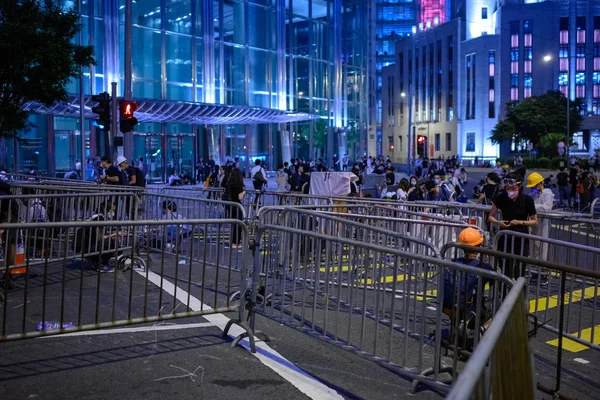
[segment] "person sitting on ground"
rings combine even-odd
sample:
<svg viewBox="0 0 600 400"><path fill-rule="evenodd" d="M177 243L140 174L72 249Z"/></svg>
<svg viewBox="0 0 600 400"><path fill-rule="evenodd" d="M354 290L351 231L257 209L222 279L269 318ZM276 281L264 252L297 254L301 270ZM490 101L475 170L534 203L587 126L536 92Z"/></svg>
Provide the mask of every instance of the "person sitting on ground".
<svg viewBox="0 0 600 400"><path fill-rule="evenodd" d="M190 234L192 229L190 225L186 224L180 225L174 224L165 226L166 245L165 249L168 251L172 251L180 244L181 240L187 238ZM162 220L183 220L184 218L177 210L176 202L164 200L162 205L163 211ZM160 233L157 242L157 248L163 248L162 243L163 237Z"/></svg>
<svg viewBox="0 0 600 400"><path fill-rule="evenodd" d="M169 187L170 186L180 186L182 185L182 181L180 177L178 175L177 176L173 170L168 180Z"/></svg>

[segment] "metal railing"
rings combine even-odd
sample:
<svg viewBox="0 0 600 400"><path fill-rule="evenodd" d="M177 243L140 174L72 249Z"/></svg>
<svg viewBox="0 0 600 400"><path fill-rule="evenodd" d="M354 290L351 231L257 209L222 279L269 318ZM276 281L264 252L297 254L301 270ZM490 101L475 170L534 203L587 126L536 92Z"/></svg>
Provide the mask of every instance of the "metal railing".
<svg viewBox="0 0 600 400"><path fill-rule="evenodd" d="M128 221L5 224L1 225L4 262L0 268L4 284L0 291L0 341L14 340L42 336L226 312L235 312L237 317L234 321L244 328L254 352L254 335L246 322L245 311L247 296L240 296L239 301L232 301L230 297L233 292L250 293L252 289L247 278L251 269L242 254L248 246L248 234L246 226L236 219L204 220L196 219L173 221ZM38 244L45 253L41 260L34 260L26 253L19 258L19 247L37 230L59 230L66 239L59 257L54 248ZM106 274L107 267L114 270L115 274ZM153 284L162 290L153 290ZM233 243L239 244L240 248L234 248Z"/></svg>
<svg viewBox="0 0 600 400"><path fill-rule="evenodd" d="M525 279L519 278L503 302L477 348L462 371L451 392L445 398L449 400L482 399L507 400L520 399L527 400L534 399L533 371L531 360L531 354L528 344L528 336L525 313L523 305L523 293L526 284ZM492 371L486 375L486 368L489 362Z"/></svg>
<svg viewBox="0 0 600 400"><path fill-rule="evenodd" d="M257 302L257 311L282 323L361 354L387 368L443 392L448 392L451 388L446 382L454 381L463 364L458 354L467 354L478 346L480 329L496 313L502 292L512 285L511 281L494 271L360 242L353 240L279 226L260 226L255 233L256 244L254 278L261 280L252 296ZM464 276L470 276L477 290L475 296L463 286ZM454 349L452 357L444 357L443 348ZM449 279L456 283L449 287L445 282ZM445 365L447 359L451 364Z"/></svg>
<svg viewBox="0 0 600 400"><path fill-rule="evenodd" d="M512 251L513 240L506 240L506 250L503 246L500 250L478 249L484 260L500 271L504 271L510 266L518 265L519 277L524 277L527 285L524 297L527 312L533 320L536 328L536 343L543 346L550 345L550 349L556 347L556 356L548 359L548 351L536 352L536 356L541 358L545 361L538 364L538 368L544 368L543 374L538 373L539 378L537 388L558 398L575 398L586 395L578 386L571 384L565 389L562 379L563 372L571 372L571 367L562 363L564 351L600 350L596 339L600 314L597 298L600 294L600 272L567 265L563 263L549 262L533 258L524 253ZM541 241L554 245L566 246L570 244L516 232L502 231L506 238L533 241ZM448 244L441 249L442 258L452 258L469 247L455 243ZM571 392L575 392L576 396L572 397Z"/></svg>

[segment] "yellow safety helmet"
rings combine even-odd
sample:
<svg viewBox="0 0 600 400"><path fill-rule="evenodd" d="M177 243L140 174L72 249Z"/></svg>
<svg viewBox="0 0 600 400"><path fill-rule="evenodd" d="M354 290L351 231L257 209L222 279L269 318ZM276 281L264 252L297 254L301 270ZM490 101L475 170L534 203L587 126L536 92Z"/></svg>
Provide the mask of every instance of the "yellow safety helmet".
<svg viewBox="0 0 600 400"><path fill-rule="evenodd" d="M462 230L459 235L458 240L461 243L470 246L477 246L481 244L484 240L482 233L476 229L471 227L469 227Z"/></svg>
<svg viewBox="0 0 600 400"><path fill-rule="evenodd" d="M544 181L544 179L541 174L537 173L538 172L534 172L529 175L528 180L526 187L529 188L535 187L535 186Z"/></svg>

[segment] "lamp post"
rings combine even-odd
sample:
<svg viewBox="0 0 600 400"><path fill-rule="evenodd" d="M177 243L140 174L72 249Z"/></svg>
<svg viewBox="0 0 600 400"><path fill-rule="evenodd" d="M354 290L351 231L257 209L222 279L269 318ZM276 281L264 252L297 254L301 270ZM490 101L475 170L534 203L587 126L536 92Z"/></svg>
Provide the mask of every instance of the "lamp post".
<svg viewBox="0 0 600 400"><path fill-rule="evenodd" d="M570 151L571 144L570 139L570 90L571 86L570 81L570 62L571 56L568 57L567 78L567 93L566 97L567 99L567 118L566 129L567 155ZM545 55L542 60L547 63L551 61L554 58L550 55ZM553 81L552 88L554 84L554 70L552 70L553 76Z"/></svg>
<svg viewBox="0 0 600 400"><path fill-rule="evenodd" d="M407 154L407 158L408 174L411 174L411 137L412 115L412 101L411 88L409 83L408 106L408 126L407 133L408 139L407 143L408 147ZM406 93L402 91L401 96L403 98L407 97Z"/></svg>

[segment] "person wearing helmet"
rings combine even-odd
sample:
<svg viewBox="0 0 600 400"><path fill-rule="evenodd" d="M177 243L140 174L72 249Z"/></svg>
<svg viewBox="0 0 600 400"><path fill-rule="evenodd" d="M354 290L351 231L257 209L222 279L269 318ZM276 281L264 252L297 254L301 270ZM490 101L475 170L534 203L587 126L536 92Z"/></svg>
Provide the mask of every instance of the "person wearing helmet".
<svg viewBox="0 0 600 400"><path fill-rule="evenodd" d="M480 304L481 308L477 310L477 293L479 278L476 274L444 268L444 282L443 313L451 317L457 312L459 320L469 320L468 325L469 329L476 332L479 328L472 325L476 319L471 317L479 312L480 316L480 324L483 325L490 317L486 311L486 306L483 301ZM472 227L468 227L461 231L458 238L458 242L464 245L476 248L481 246L485 240L481 231ZM479 253L475 250L473 251L465 250L463 257L459 257L451 261L462 264L491 271L495 270L490 264L482 262L479 258ZM488 283L488 279L482 277L482 288Z"/></svg>
<svg viewBox="0 0 600 400"><path fill-rule="evenodd" d="M491 224L498 225L501 231L508 230L528 234L529 227L536 226L538 222L536 209L534 201L532 197L523 193L522 177L519 174L512 172L503 180L504 186L504 190L497 195L493 203L488 219ZM502 235L497 243L497 250L525 257L529 255L529 240L517 237L506 236ZM508 258L504 262L505 267L504 274L515 279L525 274L525 266L521 263L516 264ZM496 219L499 210L502 216L502 220Z"/></svg>
<svg viewBox="0 0 600 400"><path fill-rule="evenodd" d="M530 195L534 201L536 211L547 212L552 210L554 203L554 195L550 189L545 190L544 179L538 172L532 172L528 178L527 188L531 188ZM546 261L547 256L548 247L547 243L534 240L533 243L532 255L534 259ZM531 233L537 236L545 237L549 237L549 220L544 220L531 229ZM545 285L549 282L546 276L542 274L540 281L541 285ZM531 276L533 281L537 281L540 274L534 272Z"/></svg>

